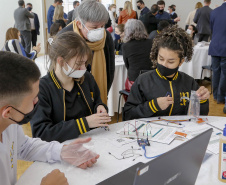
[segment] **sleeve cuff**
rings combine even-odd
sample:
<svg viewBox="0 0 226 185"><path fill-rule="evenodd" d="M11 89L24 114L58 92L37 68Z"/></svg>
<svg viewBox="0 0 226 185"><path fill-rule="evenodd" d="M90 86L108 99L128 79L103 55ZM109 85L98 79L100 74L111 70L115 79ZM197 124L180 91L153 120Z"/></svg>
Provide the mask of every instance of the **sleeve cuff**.
<svg viewBox="0 0 226 185"><path fill-rule="evenodd" d="M75 120L76 124L78 127L80 134L83 134L89 131L90 129L88 125L88 123L85 117L83 117Z"/></svg>
<svg viewBox="0 0 226 185"><path fill-rule="evenodd" d="M119 51L116 51L116 55L119 55Z"/></svg>
<svg viewBox="0 0 226 185"><path fill-rule="evenodd" d="M207 102L207 98L206 100L200 100L201 105L202 104Z"/></svg>
<svg viewBox="0 0 226 185"><path fill-rule="evenodd" d="M155 113L161 110L159 106L158 107L157 99L154 99L149 102L149 107L153 113Z"/></svg>
<svg viewBox="0 0 226 185"><path fill-rule="evenodd" d="M54 143L54 145L51 155L52 153L52 159L51 157L52 161L49 162L51 163L52 162L61 161L61 151L63 146L64 145L57 142L53 141L52 143Z"/></svg>

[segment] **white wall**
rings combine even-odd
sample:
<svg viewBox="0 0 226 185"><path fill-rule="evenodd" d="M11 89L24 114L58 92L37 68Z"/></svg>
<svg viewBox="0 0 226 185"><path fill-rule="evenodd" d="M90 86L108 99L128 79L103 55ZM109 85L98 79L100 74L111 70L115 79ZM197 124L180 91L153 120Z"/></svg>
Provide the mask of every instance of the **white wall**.
<svg viewBox="0 0 226 185"><path fill-rule="evenodd" d="M18 9L18 1L16 0L1 0L0 13L1 11L0 28L0 49L4 46L5 38L5 36L7 29L14 26L14 12L17 7ZM40 53L44 53L43 32L43 25L42 0L26 0L25 3L32 3L33 7L33 9L32 11L36 13L38 15L40 23L40 34L38 37L38 41L36 42L41 43L41 45L42 49Z"/></svg>
<svg viewBox="0 0 226 185"><path fill-rule="evenodd" d="M181 20L178 24L180 27L185 28L185 22L189 13L190 12L195 9L195 6L197 2L202 2L203 5L204 0L165 0L166 4L165 11L167 10L169 5L175 4L177 6L176 9L176 13L180 16ZM223 0L212 0L211 6L209 6L213 9L218 5L220 6L223 2ZM144 1L146 6L149 8L154 4L157 3L157 0L153 1L154 0L142 0Z"/></svg>

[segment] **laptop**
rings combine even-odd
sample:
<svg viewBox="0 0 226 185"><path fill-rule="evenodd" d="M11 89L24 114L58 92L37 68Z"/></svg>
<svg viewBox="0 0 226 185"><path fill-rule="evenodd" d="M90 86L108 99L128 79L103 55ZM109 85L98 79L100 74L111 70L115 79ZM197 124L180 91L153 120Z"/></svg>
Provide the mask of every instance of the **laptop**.
<svg viewBox="0 0 226 185"><path fill-rule="evenodd" d="M203 159L205 155L206 151L213 129L211 128L190 140L175 148L155 159L145 164L143 163L139 163L99 183L98 185L182 185L194 185L196 181Z"/></svg>

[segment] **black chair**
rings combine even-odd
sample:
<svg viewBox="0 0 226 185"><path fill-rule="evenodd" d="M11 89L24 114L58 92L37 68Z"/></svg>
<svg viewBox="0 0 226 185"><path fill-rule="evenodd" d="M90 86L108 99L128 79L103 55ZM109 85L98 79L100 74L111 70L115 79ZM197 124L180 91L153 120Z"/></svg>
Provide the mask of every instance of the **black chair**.
<svg viewBox="0 0 226 185"><path fill-rule="evenodd" d="M123 95L129 96L130 92L124 89L124 90L121 90L119 91L120 96L119 96L119 101L118 101L118 114L117 114L117 122L119 121L119 110L120 110L120 104L121 104L121 97ZM123 109L123 108L122 108ZM123 110L122 111L123 111ZM124 117L124 116L123 116ZM123 119L124 119L124 118Z"/></svg>
<svg viewBox="0 0 226 185"><path fill-rule="evenodd" d="M212 88L212 69L211 65L207 65L209 66L202 66L201 78L199 79L202 79L203 71L204 70L210 70L211 72L211 77L210 75L211 83L211 95L213 91Z"/></svg>

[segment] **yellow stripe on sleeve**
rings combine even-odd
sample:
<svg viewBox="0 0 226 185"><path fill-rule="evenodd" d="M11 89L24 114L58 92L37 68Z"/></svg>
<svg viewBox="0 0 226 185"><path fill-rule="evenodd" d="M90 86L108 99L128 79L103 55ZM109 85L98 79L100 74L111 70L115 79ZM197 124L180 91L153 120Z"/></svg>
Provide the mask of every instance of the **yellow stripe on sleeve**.
<svg viewBox="0 0 226 185"><path fill-rule="evenodd" d="M206 100L200 100L200 103L204 103L207 102L207 98Z"/></svg>
<svg viewBox="0 0 226 185"><path fill-rule="evenodd" d="M80 118L80 120L82 124L84 132L87 132L85 125L82 118Z"/></svg>
<svg viewBox="0 0 226 185"><path fill-rule="evenodd" d="M156 110L155 112L151 105L151 102L149 102L149 106L154 113L156 113Z"/></svg>
<svg viewBox="0 0 226 185"><path fill-rule="evenodd" d="M79 120L80 119L76 119L77 123L77 124L79 128L80 133L83 134L83 132L80 125Z"/></svg>
<svg viewBox="0 0 226 185"><path fill-rule="evenodd" d="M155 105L154 102L154 100L150 101L152 102L152 105L157 112L158 110Z"/></svg>

